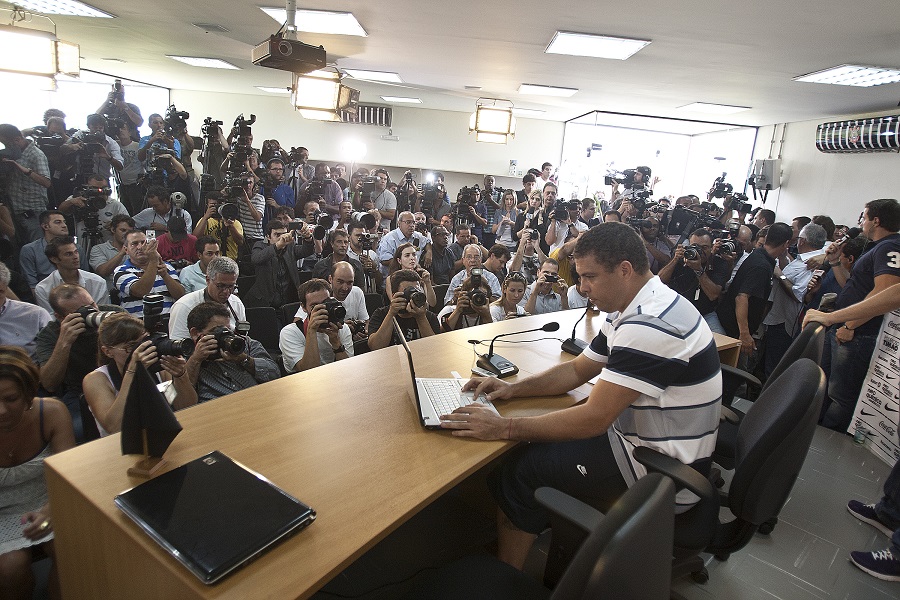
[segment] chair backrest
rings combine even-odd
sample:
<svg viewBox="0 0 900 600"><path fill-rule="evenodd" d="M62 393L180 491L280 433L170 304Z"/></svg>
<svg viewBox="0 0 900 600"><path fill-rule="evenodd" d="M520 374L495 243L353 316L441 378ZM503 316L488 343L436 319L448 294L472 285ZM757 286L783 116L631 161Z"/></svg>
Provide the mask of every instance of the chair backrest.
<svg viewBox="0 0 900 600"><path fill-rule="evenodd" d="M740 519L758 525L778 515L789 495L807 454L816 426L825 392L825 377L820 367L809 358L801 358L792 364L762 393L749 410L739 426L735 454L736 470L729 489L729 505L733 514Z"/></svg>
<svg viewBox="0 0 900 600"><path fill-rule="evenodd" d="M293 322L295 316L298 310L301 306L301 302L295 302L286 304L281 307L281 320L282 326L288 325Z"/></svg>
<svg viewBox="0 0 900 600"><path fill-rule="evenodd" d="M449 284L441 284L433 286L436 301L434 305L430 307L433 312L439 312L444 306L444 298L449 288Z"/></svg>
<svg viewBox="0 0 900 600"><path fill-rule="evenodd" d="M804 328L791 344L771 374L762 387L763 391L790 366L801 358L808 358L817 364L821 364L823 352L826 328L820 323L811 322Z"/></svg>
<svg viewBox="0 0 900 600"><path fill-rule="evenodd" d="M250 290L253 286L256 280L256 274L252 275L240 275L237 279L238 296L245 296Z"/></svg>
<svg viewBox="0 0 900 600"><path fill-rule="evenodd" d="M365 299L366 309L369 315L371 316L373 312L384 305L384 298L382 294L372 293L365 293Z"/></svg>
<svg viewBox="0 0 900 600"><path fill-rule="evenodd" d="M82 443L84 443L101 438L97 423L83 393L79 397L80 412L82 425Z"/></svg>
<svg viewBox="0 0 900 600"><path fill-rule="evenodd" d="M247 319L250 324L250 331L249 336L253 339L261 343L267 351L278 351L279 347L279 330L276 310L272 307L248 307L245 309Z"/></svg>
<svg viewBox="0 0 900 600"><path fill-rule="evenodd" d="M675 486L671 479L656 473L651 473L637 481L604 516L599 526L585 540L554 590L551 599L558 600L601 598L615 600L661 600L670 598L674 520Z"/></svg>

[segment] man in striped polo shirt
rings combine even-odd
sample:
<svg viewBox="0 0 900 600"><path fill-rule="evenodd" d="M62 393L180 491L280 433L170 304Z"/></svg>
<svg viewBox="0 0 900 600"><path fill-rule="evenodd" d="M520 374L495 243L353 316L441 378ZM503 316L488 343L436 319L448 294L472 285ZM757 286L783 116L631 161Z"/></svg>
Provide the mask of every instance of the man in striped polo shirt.
<svg viewBox="0 0 900 600"><path fill-rule="evenodd" d="M586 403L537 417L504 418L472 404L442 418L444 426L457 435L489 440L507 439L537 442L519 446L489 480L498 503L499 559L521 569L535 536L549 524L548 514L533 500L537 487L552 486L604 510L647 471L630 456L635 446L647 446L671 456L705 474L709 469L718 427L722 381L716 345L709 327L689 301L664 285L650 270L644 244L631 227L620 223L602 223L578 238L574 253L583 291L598 308L608 313L598 335L578 358L512 384L493 378L472 378L463 389L486 394L492 402L518 397L562 395L600 375ZM698 498L682 491L676 498L676 511L684 510Z"/></svg>
<svg viewBox="0 0 900 600"><path fill-rule="evenodd" d="M163 261L157 249L157 243L155 239L148 241L144 232L140 230L134 230L125 235L125 246L127 257L123 264L115 269L113 277L114 284L119 293L122 307L129 313L138 318L143 318L143 296L153 293L163 294L164 299L163 314L169 313L174 302L185 294L184 288L180 282L176 270L170 265Z"/></svg>

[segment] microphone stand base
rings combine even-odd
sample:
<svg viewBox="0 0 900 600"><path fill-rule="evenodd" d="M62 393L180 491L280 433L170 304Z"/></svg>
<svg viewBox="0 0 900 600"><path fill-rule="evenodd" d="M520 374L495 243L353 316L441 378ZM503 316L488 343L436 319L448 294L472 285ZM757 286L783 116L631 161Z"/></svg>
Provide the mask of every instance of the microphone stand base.
<svg viewBox="0 0 900 600"><path fill-rule="evenodd" d="M581 354L584 349L588 346L588 343L582 340L575 338L570 338L563 341L561 345L561 351L577 356Z"/></svg>
<svg viewBox="0 0 900 600"><path fill-rule="evenodd" d="M482 356L477 359L476 363L477 367L493 373L499 378L503 378L511 376L518 373L518 369L513 363L499 355L494 354L490 356Z"/></svg>

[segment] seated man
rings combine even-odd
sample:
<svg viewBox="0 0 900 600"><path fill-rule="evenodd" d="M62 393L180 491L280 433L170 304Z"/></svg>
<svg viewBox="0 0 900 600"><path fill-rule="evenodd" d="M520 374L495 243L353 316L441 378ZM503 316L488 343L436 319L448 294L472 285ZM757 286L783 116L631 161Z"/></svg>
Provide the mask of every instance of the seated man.
<svg viewBox="0 0 900 600"><path fill-rule="evenodd" d="M353 356L353 343L351 329L345 323L330 320L328 307L324 302L331 297L331 286L323 279L312 279L299 285L298 292L302 308L306 311L308 316L303 320L288 324L280 331L279 344L286 370L292 374Z"/></svg>
<svg viewBox="0 0 900 600"><path fill-rule="evenodd" d="M437 316L443 331L450 331L493 322L490 308L491 298L491 292L489 284L476 272L464 281L455 291L453 300L440 311Z"/></svg>
<svg viewBox="0 0 900 600"><path fill-rule="evenodd" d="M21 271L27 280L29 286L33 292L38 283L50 275L55 269L54 265L48 259L44 251L48 242L56 237L69 235L65 217L61 212L53 210L41 212L38 218L43 235L38 239L23 246L20 251L20 259Z"/></svg>
<svg viewBox="0 0 900 600"><path fill-rule="evenodd" d="M79 400L82 393L82 379L97 367L97 355L98 349L96 324L89 327L79 310L83 308L104 311L123 311L119 307L108 305L97 305L85 289L77 285L64 283L51 290L49 301L56 320L51 321L37 334L35 356L40 369L40 381L43 388L63 401L71 413L77 442L83 440L83 430Z"/></svg>
<svg viewBox="0 0 900 600"><path fill-rule="evenodd" d="M193 292L202 289L206 286L206 271L211 260L221 255L218 241L214 238L208 235L198 237L195 242L194 248L197 260L183 269L179 274L179 279L187 293Z"/></svg>
<svg viewBox="0 0 900 600"><path fill-rule="evenodd" d="M69 236L61 236L55 238L48 243L45 249L45 253L49 260L57 269L35 287L35 296L37 304L49 312L52 310L49 301L49 297L51 290L63 283L75 284L87 290L96 304L110 304L109 291L105 280L98 275L79 269L80 257L78 248L73 237Z"/></svg>
<svg viewBox="0 0 900 600"><path fill-rule="evenodd" d="M216 302L204 302L194 307L188 315L187 324L196 346L186 365L188 375L196 388L199 402L204 402L263 383L276 379L281 375L278 366L260 343L247 337L236 336L229 327L230 313L224 305Z"/></svg>
<svg viewBox="0 0 900 600"><path fill-rule="evenodd" d="M95 274L105 278L109 290L114 290L113 273L116 268L123 264L127 256L125 245L125 237L129 231L134 229L135 222L129 215L115 215L110 222L112 236L110 240L102 244L94 246L90 252L89 263Z"/></svg>
<svg viewBox="0 0 900 600"><path fill-rule="evenodd" d="M229 327L234 331L238 322L246 321L246 312L243 302L233 293L239 274L239 268L235 261L226 257L216 257L211 260L206 271L206 287L184 295L172 305L169 323L169 336L174 339L182 339L190 336L187 320L190 311L196 306L204 302L214 302L220 304L230 312Z"/></svg>
<svg viewBox="0 0 900 600"><path fill-rule="evenodd" d="M471 276L472 269L482 269L482 275L484 279L490 287L492 299L495 300L499 298L501 294L501 287L499 281L496 276L489 271L483 269L481 246L474 244L470 244L465 247L463 254L464 269L455 275L451 281L444 299L445 304L450 302L454 297L455 290L462 285L463 281Z"/></svg>
<svg viewBox="0 0 900 600"><path fill-rule="evenodd" d="M7 297L8 288L11 277L11 273L6 265L0 262L0 345L13 345L22 347L34 360L36 345L36 337L39 331L49 323L51 319L49 312L38 306Z"/></svg>
<svg viewBox="0 0 900 600"><path fill-rule="evenodd" d="M177 208L171 200L169 191L164 187L156 185L149 188L146 194L146 201L149 207L134 215L136 228L142 230L153 229L160 234L168 231L168 220L177 213L184 218L188 232L193 230L191 216L187 211Z"/></svg>
<svg viewBox="0 0 900 600"><path fill-rule="evenodd" d="M502 244L494 244L490 249L488 254L484 261L484 269L492 273L499 281L505 280L507 273L506 265L511 259L511 254L508 248Z"/></svg>
<svg viewBox="0 0 900 600"><path fill-rule="evenodd" d="M174 302L185 294L174 267L163 261L157 250L157 240L147 241L145 233L137 229L127 234L125 239L127 258L123 264L114 271L114 284L119 293L121 305L127 312L140 319L143 315L143 296L152 293L162 294L164 298L163 314L169 313Z"/></svg>
<svg viewBox="0 0 900 600"><path fill-rule="evenodd" d="M395 291L389 304L374 311L370 318L368 328L368 344L371 351L402 343L397 337L393 327L392 318L396 317L406 341L432 336L441 331L439 322L433 313L427 310L427 302L422 302L421 306L410 300L408 289L415 288L424 295L421 277L413 271L402 269L391 275L391 286Z"/></svg>
<svg viewBox="0 0 900 600"><path fill-rule="evenodd" d="M530 289L527 293L527 300L524 308L525 312L533 315L559 311L568 309L568 282L559 276L559 265L556 260L549 258L543 263L535 282L531 284Z"/></svg>
<svg viewBox="0 0 900 600"><path fill-rule="evenodd" d="M173 215L168 222L169 230L157 237L159 253L164 261L175 263L181 268L185 267L195 260L194 254L197 238L188 232L185 220L181 215Z"/></svg>
<svg viewBox="0 0 900 600"><path fill-rule="evenodd" d="M542 442L522 445L506 459L489 482L498 504L499 559L521 569L535 537L548 526L548 513L533 499L536 487L552 486L605 510L647 470L631 457L634 446L650 446L706 474L709 470L719 419L722 382L716 345L709 328L693 306L651 274L644 244L631 226L606 222L580 235L575 252L583 287L592 302L609 315L588 348L575 359L511 384L496 378L473 378L463 387L494 402L517 397L562 395L600 375L586 402L566 409L534 417L504 418L475 404L464 407L445 417L442 424L456 435L488 440L503 439ZM678 494L675 510L681 512L698 499L686 490Z"/></svg>
<svg viewBox="0 0 900 600"><path fill-rule="evenodd" d="M365 295L360 288L354 285L354 267L348 262L338 262L333 265L328 275L328 283L331 285L334 297L342 303L347 312L344 322L350 326L354 334L354 340L365 339L369 315L366 306ZM308 316L302 304L295 314L294 322L301 320Z"/></svg>
<svg viewBox="0 0 900 600"><path fill-rule="evenodd" d="M348 253L349 247L349 236L347 232L341 229L335 229L328 234L333 251L330 255L317 261L312 271L312 277L322 279L327 278L332 269L332 266L340 262L346 262L353 266L354 270L354 285L360 288L365 287L365 278L363 265L356 259L349 257Z"/></svg>
<svg viewBox="0 0 900 600"><path fill-rule="evenodd" d="M449 284L451 278L455 273L454 265L455 259L449 250L448 244L449 238L449 231L441 225L437 225L431 229L432 249L432 261L428 270L432 276L432 280L435 285Z"/></svg>
<svg viewBox="0 0 900 600"><path fill-rule="evenodd" d="M415 218L411 212L402 212L398 217L397 228L384 235L378 247L378 257L386 271L398 247L406 243L410 243L418 249L417 261L426 269L430 266L431 256L430 239L415 230Z"/></svg>

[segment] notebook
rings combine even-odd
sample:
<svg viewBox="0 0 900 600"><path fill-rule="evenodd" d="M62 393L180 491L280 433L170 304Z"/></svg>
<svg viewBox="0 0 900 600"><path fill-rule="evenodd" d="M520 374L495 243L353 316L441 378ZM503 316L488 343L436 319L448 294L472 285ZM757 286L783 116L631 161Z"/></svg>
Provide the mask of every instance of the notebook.
<svg viewBox="0 0 900 600"><path fill-rule="evenodd" d="M288 494L257 473L250 470L217 450L173 470L169 471L116 496L114 503L161 546L206 584L211 584L254 559L278 542L311 523L316 515L314 510Z"/></svg>
<svg viewBox="0 0 900 600"><path fill-rule="evenodd" d="M425 428L432 429L440 429L440 416L450 413L457 408L477 402L499 415L495 407L483 395L474 401L472 392L461 392L465 380L457 378L437 379L416 378L411 350L396 319L393 319L393 326L408 360L413 395L420 417L420 421Z"/></svg>

